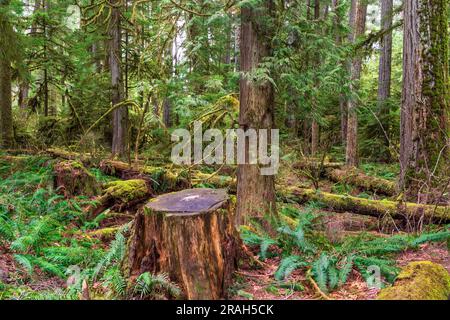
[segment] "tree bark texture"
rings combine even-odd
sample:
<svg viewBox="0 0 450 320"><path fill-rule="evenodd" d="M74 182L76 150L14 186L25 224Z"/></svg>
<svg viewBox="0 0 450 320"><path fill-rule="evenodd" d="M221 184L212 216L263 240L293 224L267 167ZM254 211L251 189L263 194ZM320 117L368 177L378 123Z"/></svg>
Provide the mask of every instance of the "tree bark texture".
<svg viewBox="0 0 450 320"><path fill-rule="evenodd" d="M400 165L401 169L399 183L400 190L405 190L407 195L412 198L416 198L420 202L435 202L435 195L444 192L450 176L449 117L449 64L448 47L449 43L447 14L448 10L448 0L429 1L423 0L406 0L404 6L403 88L402 97L400 147Z"/></svg>
<svg viewBox="0 0 450 320"><path fill-rule="evenodd" d="M351 82L351 91L353 96L348 99L347 110L348 108L347 130L346 153L346 164L349 166L358 166L358 143L357 136L358 128L357 105L358 103L354 96L357 92L359 87L358 82L359 82L362 68L362 58L358 52L356 52L350 66ZM355 43L358 38L365 33L365 29L367 8L367 4L365 0L352 0L350 19L350 25L352 29L349 39L351 43Z"/></svg>
<svg viewBox="0 0 450 320"><path fill-rule="evenodd" d="M249 129L274 129L274 87L269 81L258 83L250 76L265 58L271 55L271 43L273 27L267 25L275 10L273 0L268 0L256 8L241 8L241 39L240 43L241 57L241 68L242 74L240 82L240 110L239 123L241 128L245 131ZM250 217L261 217L267 214L275 214L275 185L274 176L262 176L258 164L243 164L238 167L237 207L236 218L238 224L247 222ZM246 146L247 160L249 149L247 140Z"/></svg>

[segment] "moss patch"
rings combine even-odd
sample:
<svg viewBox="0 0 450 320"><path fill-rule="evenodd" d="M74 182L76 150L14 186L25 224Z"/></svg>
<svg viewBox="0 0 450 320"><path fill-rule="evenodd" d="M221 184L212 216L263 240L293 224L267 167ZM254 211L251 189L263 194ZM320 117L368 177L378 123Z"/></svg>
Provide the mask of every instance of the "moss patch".
<svg viewBox="0 0 450 320"><path fill-rule="evenodd" d="M116 200L118 200L124 203L143 198L149 194L149 190L147 186L146 181L141 179L136 179L132 180L118 181L109 182L104 185L104 194Z"/></svg>
<svg viewBox="0 0 450 320"><path fill-rule="evenodd" d="M391 287L383 289L378 296L378 300L447 300L450 295L450 276L448 272L443 266L427 261L421 261L408 264L401 272L397 278L394 285Z"/></svg>

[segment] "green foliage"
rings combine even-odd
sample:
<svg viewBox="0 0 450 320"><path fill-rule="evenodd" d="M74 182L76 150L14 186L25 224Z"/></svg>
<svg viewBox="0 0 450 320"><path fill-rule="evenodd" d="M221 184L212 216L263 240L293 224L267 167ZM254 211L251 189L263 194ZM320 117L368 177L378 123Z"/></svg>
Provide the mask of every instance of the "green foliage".
<svg viewBox="0 0 450 320"><path fill-rule="evenodd" d="M170 281L169 277L165 274L160 274L154 275L148 272L145 272L138 277L134 286L134 294L139 296L142 299L160 299L166 297L170 297L175 298L180 297L181 291L177 285Z"/></svg>
<svg viewBox="0 0 450 320"><path fill-rule="evenodd" d="M340 243L332 245L315 230L317 214L310 210L303 212L290 208L282 208L281 215L285 214L291 219L295 217L296 225L294 230L284 222L279 226L276 237L272 237L260 231L261 227L247 228L242 228L241 236L245 244L249 246L259 246L261 251L260 258L265 259L270 256L281 255L281 260L277 270L274 275L276 280L281 281L286 279L297 269L310 271L313 278L323 292L329 292L345 284L353 269L358 270L368 281L372 275L368 271L368 267L377 266L386 281L392 283L395 279L399 270L395 264L395 255L409 249L416 249L421 244L429 242L441 242L450 240L450 233L448 227L444 230L440 229L417 235L394 235L390 237L376 237L362 233L361 235L354 237L347 237Z"/></svg>

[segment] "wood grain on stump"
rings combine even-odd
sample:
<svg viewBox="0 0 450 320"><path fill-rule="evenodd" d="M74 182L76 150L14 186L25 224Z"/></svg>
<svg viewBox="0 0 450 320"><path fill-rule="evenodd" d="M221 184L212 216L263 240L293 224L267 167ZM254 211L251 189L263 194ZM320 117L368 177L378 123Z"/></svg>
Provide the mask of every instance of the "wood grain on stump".
<svg viewBox="0 0 450 320"><path fill-rule="evenodd" d="M144 272L159 273L167 273L172 280L180 284L184 290L185 298L194 300L203 299L217 299L226 298L228 287L231 281L232 274L236 268L237 250L236 230L230 201L227 192L221 189L191 189L163 195L149 202L136 216L129 246L128 259L129 275L133 278Z"/></svg>

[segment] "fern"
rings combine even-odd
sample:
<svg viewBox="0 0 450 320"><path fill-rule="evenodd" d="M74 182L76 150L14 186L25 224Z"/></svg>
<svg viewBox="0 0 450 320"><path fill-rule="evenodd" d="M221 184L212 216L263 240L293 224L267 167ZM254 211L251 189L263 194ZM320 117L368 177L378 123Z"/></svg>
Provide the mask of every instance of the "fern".
<svg viewBox="0 0 450 320"><path fill-rule="evenodd" d="M14 258L26 271L29 275L32 275L34 270L34 267L32 262L30 258L29 257L25 255L16 254L15 253Z"/></svg>
<svg viewBox="0 0 450 320"><path fill-rule="evenodd" d="M327 254L323 252L319 259L315 261L312 265L312 270L313 276L319 287L322 291L327 292L328 290L327 283L328 285L328 276L329 258Z"/></svg>
<svg viewBox="0 0 450 320"><path fill-rule="evenodd" d="M171 282L166 274L160 274L154 275L148 272L142 274L136 279L136 283L134 287L134 293L142 299L147 298L149 299L166 295L176 298L181 295L181 291L179 287L175 284Z"/></svg>
<svg viewBox="0 0 450 320"><path fill-rule="evenodd" d="M291 273L297 269L308 266L308 263L305 261L299 256L288 256L281 261L279 266L276 272L275 273L275 279L279 281L285 280Z"/></svg>
<svg viewBox="0 0 450 320"><path fill-rule="evenodd" d="M109 267L114 263L120 262L123 258L125 254L126 250L126 240L123 234L128 229L129 225L126 225L125 227L119 230L116 234L115 240L111 242L110 248L104 256L100 260L94 269L94 273L93 275L94 279L96 278Z"/></svg>
<svg viewBox="0 0 450 320"><path fill-rule="evenodd" d="M116 298L124 297L126 294L127 290L127 282L125 278L123 276L119 267L117 266L113 266L115 267L110 268L105 272L103 277L102 279L104 283L111 291L113 296L118 297Z"/></svg>

